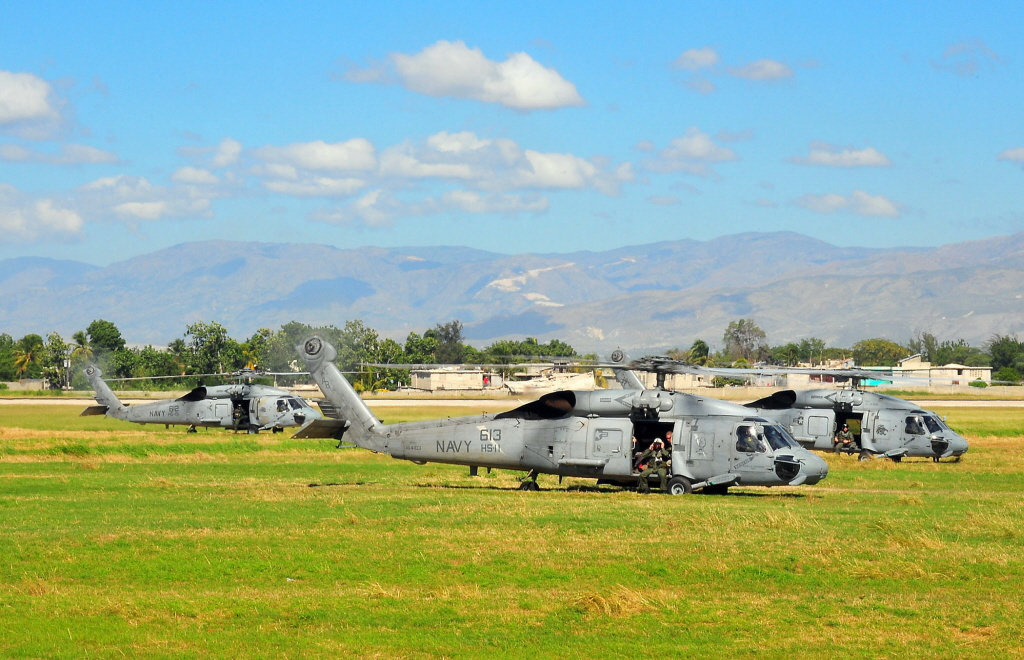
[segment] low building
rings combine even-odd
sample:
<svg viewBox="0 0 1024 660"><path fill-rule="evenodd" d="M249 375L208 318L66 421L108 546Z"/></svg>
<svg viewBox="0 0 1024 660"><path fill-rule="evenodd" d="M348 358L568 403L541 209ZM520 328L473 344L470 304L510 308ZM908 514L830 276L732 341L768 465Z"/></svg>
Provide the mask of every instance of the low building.
<svg viewBox="0 0 1024 660"><path fill-rule="evenodd" d="M977 380L990 381L992 374L992 367L967 366L954 363L940 366L933 366L929 361L925 361L919 353L901 360L897 366L892 368L892 376L913 379L923 385L968 385L972 382Z"/></svg>
<svg viewBox="0 0 1024 660"><path fill-rule="evenodd" d="M504 383L500 375L480 369L462 369L454 368L421 369L410 371L411 388L430 391L449 390L475 390L500 389Z"/></svg>
<svg viewBox="0 0 1024 660"><path fill-rule="evenodd" d="M9 391L38 391L50 389L50 382L46 379L21 379L17 381L6 382L4 383Z"/></svg>

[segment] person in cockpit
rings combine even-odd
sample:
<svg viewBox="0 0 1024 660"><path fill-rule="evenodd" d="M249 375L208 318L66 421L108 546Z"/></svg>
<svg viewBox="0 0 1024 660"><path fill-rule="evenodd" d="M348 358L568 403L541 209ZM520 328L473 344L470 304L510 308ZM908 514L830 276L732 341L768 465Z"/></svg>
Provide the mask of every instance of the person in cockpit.
<svg viewBox="0 0 1024 660"><path fill-rule="evenodd" d="M737 443L736 447L737 451L748 453L754 453L759 451L760 444L753 426L743 426L738 429L737 434Z"/></svg>

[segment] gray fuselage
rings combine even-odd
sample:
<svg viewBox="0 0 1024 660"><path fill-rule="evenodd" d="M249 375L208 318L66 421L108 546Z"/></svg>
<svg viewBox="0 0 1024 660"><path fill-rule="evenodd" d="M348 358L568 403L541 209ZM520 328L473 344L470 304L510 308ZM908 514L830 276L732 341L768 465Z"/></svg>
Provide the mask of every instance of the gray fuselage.
<svg viewBox="0 0 1024 660"><path fill-rule="evenodd" d="M967 440L949 428L937 413L923 409L911 402L887 395L857 390L821 390L781 391L746 406L757 415L772 419L784 425L792 436L805 447L820 450L832 450L834 437L843 423L848 423L863 451L881 455L939 458L962 455L969 450Z"/></svg>

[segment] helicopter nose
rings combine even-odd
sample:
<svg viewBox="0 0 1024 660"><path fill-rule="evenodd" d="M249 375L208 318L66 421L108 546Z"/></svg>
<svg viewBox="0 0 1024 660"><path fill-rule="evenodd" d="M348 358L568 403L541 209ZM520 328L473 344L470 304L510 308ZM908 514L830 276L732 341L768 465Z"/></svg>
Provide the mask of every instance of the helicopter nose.
<svg viewBox="0 0 1024 660"><path fill-rule="evenodd" d="M944 455L956 456L960 456L969 450L969 444L964 438L956 434L955 436L948 438L949 445Z"/></svg>
<svg viewBox="0 0 1024 660"><path fill-rule="evenodd" d="M301 413L295 413L293 416L294 421L298 424L302 425L305 421L305 417L306 416Z"/></svg>
<svg viewBox="0 0 1024 660"><path fill-rule="evenodd" d="M819 482L827 476L829 470L828 465L823 458L811 452L807 452L808 456L800 458L803 464L802 473L808 475L804 483L813 485Z"/></svg>

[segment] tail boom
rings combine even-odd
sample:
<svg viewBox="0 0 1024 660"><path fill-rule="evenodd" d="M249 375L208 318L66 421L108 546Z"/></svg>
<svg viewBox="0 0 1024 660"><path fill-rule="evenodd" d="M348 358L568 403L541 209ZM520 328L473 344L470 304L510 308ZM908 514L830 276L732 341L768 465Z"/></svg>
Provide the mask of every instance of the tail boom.
<svg viewBox="0 0 1024 660"><path fill-rule="evenodd" d="M386 443L382 433L384 426L373 414L341 373L333 363L337 356L337 352L333 345L314 335L295 348L306 363L312 377L330 403L350 425L345 432L346 440L350 440L358 446L376 451L386 451Z"/></svg>

